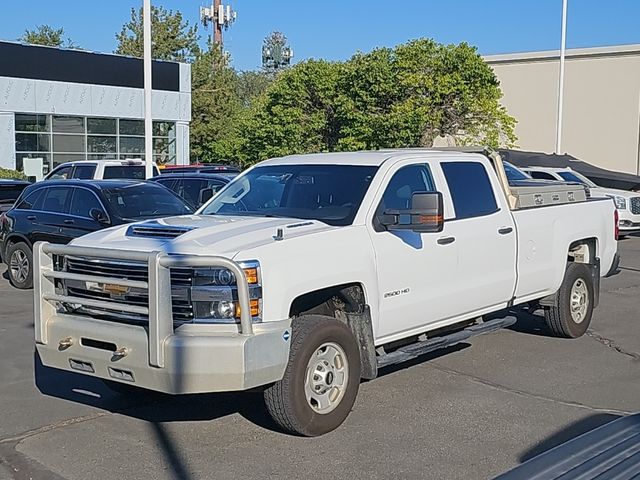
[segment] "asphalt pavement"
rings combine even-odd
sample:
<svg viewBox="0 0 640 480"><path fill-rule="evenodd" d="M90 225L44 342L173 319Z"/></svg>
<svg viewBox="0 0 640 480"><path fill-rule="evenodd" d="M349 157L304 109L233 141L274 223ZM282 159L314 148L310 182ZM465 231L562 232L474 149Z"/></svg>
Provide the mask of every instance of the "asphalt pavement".
<svg viewBox="0 0 640 480"><path fill-rule="evenodd" d="M420 358L408 364L387 368L379 378L362 384L353 412L341 428L321 438L298 438L279 432L268 416L259 393L230 393L174 397L149 393L124 398L112 393L95 379L42 367L34 356L33 337L32 292L15 290L1 277L0 281L0 479L227 479L300 478L321 477L359 479L488 479L562 442L622 415L640 411L640 332L638 328L640 300L640 238L632 237L619 243L623 266L618 274L602 282L601 302L587 335L577 340L551 339L540 316L522 312L513 328L473 339L470 343Z"/></svg>

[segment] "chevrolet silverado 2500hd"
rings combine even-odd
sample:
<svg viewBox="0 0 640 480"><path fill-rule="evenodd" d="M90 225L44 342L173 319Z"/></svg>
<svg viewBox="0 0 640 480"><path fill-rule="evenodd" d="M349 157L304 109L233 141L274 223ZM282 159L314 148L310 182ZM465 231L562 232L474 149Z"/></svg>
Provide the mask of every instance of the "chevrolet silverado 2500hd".
<svg viewBox="0 0 640 480"><path fill-rule="evenodd" d="M511 324L514 316L481 321L481 316L523 303L536 302L544 308L550 332L561 337L579 337L586 331L598 299L600 277L614 267L617 254L615 209L611 199L587 199L583 186L525 180L509 184L499 155L425 150L394 150L293 156L263 161L236 178L195 214L114 227L81 237L67 246L38 243L35 250L35 333L37 350L44 365L98 377L114 387L135 386L174 394L242 390L263 386L267 408L282 429L304 435L321 435L341 425L353 406L361 379L374 379L379 369Z"/></svg>

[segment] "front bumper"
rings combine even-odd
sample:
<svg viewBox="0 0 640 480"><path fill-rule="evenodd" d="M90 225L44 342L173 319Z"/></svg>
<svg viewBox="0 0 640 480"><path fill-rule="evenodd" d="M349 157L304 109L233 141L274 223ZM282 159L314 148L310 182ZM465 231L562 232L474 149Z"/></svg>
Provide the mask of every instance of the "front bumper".
<svg viewBox="0 0 640 480"><path fill-rule="evenodd" d="M199 393L244 390L276 381L282 378L288 360L290 321L263 323L254 327L254 334L249 336L231 333L215 332L217 325L207 331L206 325L196 325L198 332L181 327L164 342L165 360L162 368L149 365L149 340L145 327L114 323L80 316L62 315L52 318L48 323L48 344L37 343L36 348L44 365L109 380L132 384L147 389L173 394ZM114 356L115 351L126 347L127 355L123 357ZM72 345L65 348L59 342Z"/></svg>
<svg viewBox="0 0 640 480"><path fill-rule="evenodd" d="M39 242L34 247L34 316L36 348L44 365L115 381L131 383L143 388L174 394L243 390L280 380L284 373L289 355L290 320L253 324L250 312L250 294L245 274L240 265L224 257L185 255L169 255L159 252L142 252L55 245ZM185 324L175 328L173 321L170 268L185 267L221 267L230 269L237 280L238 295L241 308L239 324ZM76 273L57 269L53 261L55 255L98 259L142 262L148 266L146 279L133 279L113 273L106 276ZM100 300L65 294L56 289L56 281L77 280L116 288L120 286L145 290L148 294L148 305L133 305L108 299ZM143 326L70 313L59 305L78 305L140 315L148 320Z"/></svg>

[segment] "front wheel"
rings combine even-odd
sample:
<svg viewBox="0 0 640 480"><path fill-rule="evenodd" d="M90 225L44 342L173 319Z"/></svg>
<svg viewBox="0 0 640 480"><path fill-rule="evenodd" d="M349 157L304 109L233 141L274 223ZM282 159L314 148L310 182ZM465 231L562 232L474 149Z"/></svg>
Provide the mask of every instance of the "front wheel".
<svg viewBox="0 0 640 480"><path fill-rule="evenodd" d="M592 275L588 265L579 263L568 263L563 282L558 292L555 305L545 310L545 320L552 333L556 336L567 338L576 338L582 336L588 329L592 316L594 305L594 288Z"/></svg>
<svg viewBox="0 0 640 480"><path fill-rule="evenodd" d="M331 317L308 315L294 320L289 359L283 378L265 390L264 395L266 405L269 412L278 425L289 432L306 436L318 436L329 432L341 425L351 411L359 389L361 368L359 348L351 330L343 323Z"/></svg>

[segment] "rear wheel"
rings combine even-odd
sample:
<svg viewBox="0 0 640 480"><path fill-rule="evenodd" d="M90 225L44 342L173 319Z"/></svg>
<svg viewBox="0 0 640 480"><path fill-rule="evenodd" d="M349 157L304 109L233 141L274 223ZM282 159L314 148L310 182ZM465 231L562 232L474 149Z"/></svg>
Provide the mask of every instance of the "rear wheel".
<svg viewBox="0 0 640 480"><path fill-rule="evenodd" d="M350 329L343 323L331 317L311 315L298 318L294 321L289 360L283 379L266 389L264 395L266 406L273 419L284 429L292 433L307 436L318 436L333 430L343 423L350 412L356 398L360 381L360 355L357 343Z"/></svg>
<svg viewBox="0 0 640 480"><path fill-rule="evenodd" d="M568 263L563 282L558 292L555 305L545 310L545 317L548 327L555 336L569 338L576 338L582 336L588 329L593 313L594 290L593 281L590 269L586 264L576 263Z"/></svg>
<svg viewBox="0 0 640 480"><path fill-rule="evenodd" d="M8 273L11 284L15 287L21 289L28 289L32 287L33 283L33 273L32 269L33 255L31 248L24 242L18 242L9 246L6 253L7 259Z"/></svg>

